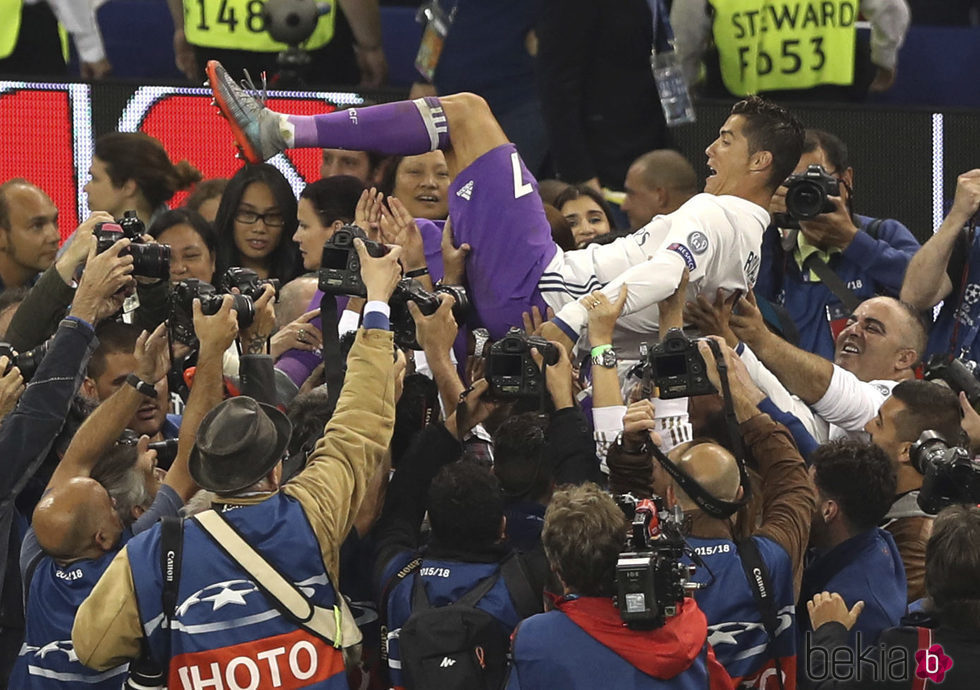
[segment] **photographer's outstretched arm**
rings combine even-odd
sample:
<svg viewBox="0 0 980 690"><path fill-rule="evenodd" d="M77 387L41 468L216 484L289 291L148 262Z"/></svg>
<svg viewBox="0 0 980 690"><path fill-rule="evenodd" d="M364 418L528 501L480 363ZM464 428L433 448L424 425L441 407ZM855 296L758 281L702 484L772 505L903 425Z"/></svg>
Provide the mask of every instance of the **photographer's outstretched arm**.
<svg viewBox="0 0 980 690"><path fill-rule="evenodd" d="M427 316L422 313L414 302L408 301L408 309L416 325L417 338L423 349L426 361L436 383L445 412L447 416L455 411L461 394L465 388L451 359L450 355L458 330L452 311L454 300L450 295L440 295L441 304L434 314Z"/></svg>
<svg viewBox="0 0 980 690"><path fill-rule="evenodd" d="M198 486L191 477L188 468L189 457L196 441L197 431L204 416L224 399L224 390L222 369L223 355L234 340L238 332L237 315L231 307L233 301L231 295L226 295L218 312L211 316L206 316L201 312L200 301L195 299L193 303L194 329L200 343L197 364L192 388L183 414L178 439L177 455L163 482L172 487L185 503L198 491Z"/></svg>
<svg viewBox="0 0 980 690"><path fill-rule="evenodd" d="M822 398L830 385L834 370L833 363L820 356L801 350L769 331L751 293L746 297L741 298L738 303L737 313L731 315L730 324L732 329L741 340L746 343L766 366L790 392L810 405Z"/></svg>
<svg viewBox="0 0 980 690"><path fill-rule="evenodd" d="M112 222L112 216L104 212L96 212L77 228L70 238L62 254L51 268L44 272L17 309L7 329L5 340L19 351L26 351L42 343L57 330L59 324L74 297L73 282L75 271L85 262L93 242L92 231L96 222Z"/></svg>
<svg viewBox="0 0 980 690"><path fill-rule="evenodd" d="M937 231L913 257L909 263L900 294L901 300L919 309L929 309L949 295L953 287L946 270L961 230L980 209L980 167L963 174L957 178L957 187L952 208Z"/></svg>
<svg viewBox="0 0 980 690"><path fill-rule="evenodd" d="M795 586L799 588L804 555L809 535L810 522L815 506L815 498L805 464L788 430L758 409L758 404L765 396L752 382L745 367L734 351L724 345L722 340L716 337L729 368L728 375L734 409L744 443L758 463L762 490L762 518L754 534L767 537L780 544L787 552L793 565ZM706 343L701 342L698 347L707 364L708 375L714 385L720 388L714 357Z"/></svg>

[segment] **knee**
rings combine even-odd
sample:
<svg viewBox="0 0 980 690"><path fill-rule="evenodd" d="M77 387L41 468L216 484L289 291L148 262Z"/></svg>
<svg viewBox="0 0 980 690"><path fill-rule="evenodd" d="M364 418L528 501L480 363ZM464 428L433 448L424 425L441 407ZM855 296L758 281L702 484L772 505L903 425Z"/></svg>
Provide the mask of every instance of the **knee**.
<svg viewBox="0 0 980 690"><path fill-rule="evenodd" d="M465 92L439 98L451 127L455 125L479 125L479 123L495 119L485 99L474 93Z"/></svg>

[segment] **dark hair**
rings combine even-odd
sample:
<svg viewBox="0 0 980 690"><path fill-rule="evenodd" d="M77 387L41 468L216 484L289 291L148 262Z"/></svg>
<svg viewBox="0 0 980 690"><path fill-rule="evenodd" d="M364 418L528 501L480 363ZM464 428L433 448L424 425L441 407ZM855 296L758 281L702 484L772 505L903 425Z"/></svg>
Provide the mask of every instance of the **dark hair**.
<svg viewBox="0 0 980 690"><path fill-rule="evenodd" d="M176 191L185 189L202 179L201 173L186 160L173 164L162 144L158 139L141 132L114 132L100 136L95 142L94 155L106 164L107 173L113 185L117 187L132 179L153 209L170 200Z"/></svg>
<svg viewBox="0 0 980 690"><path fill-rule="evenodd" d="M928 344L928 334L930 327L920 311L910 304L904 301L893 298L889 298L895 300L901 307L908 319L909 325L911 332L908 334L912 341L908 346L915 350L920 361L925 355Z"/></svg>
<svg viewBox="0 0 980 690"><path fill-rule="evenodd" d="M10 229L10 208L6 193L11 187L22 186L35 187L34 184L23 178L13 178L0 185L0 228Z"/></svg>
<svg viewBox="0 0 980 690"><path fill-rule="evenodd" d="M148 508L153 499L147 487L145 478L138 468L137 463L139 456L135 443L134 435L130 435L126 443L117 443L101 456L91 471L91 477L101 484L115 501L115 508L123 520L124 524L131 524L134 520L131 510L135 507Z"/></svg>
<svg viewBox="0 0 980 690"><path fill-rule="evenodd" d="M980 506L954 505L942 510L934 521L931 535L926 546L925 563L925 580L927 592L940 612L940 619L943 626L966 630L976 630L980 625Z"/></svg>
<svg viewBox="0 0 980 690"><path fill-rule="evenodd" d="M339 175L321 179L306 186L300 196L301 199L306 199L310 201L324 226L329 226L338 219L348 224L353 221L357 204L365 187L364 183L356 177L347 175Z"/></svg>
<svg viewBox="0 0 980 690"><path fill-rule="evenodd" d="M612 596L615 591L615 568L619 554L624 544L627 526L626 518L611 496L592 483L588 482L582 485L563 487L556 491L546 511L541 537L544 550L550 564L568 588L574 593L586 596Z"/></svg>
<svg viewBox="0 0 980 690"><path fill-rule="evenodd" d="M767 181L769 187L774 190L791 174L796 167L802 154L804 138L804 128L797 118L784 108L757 96L751 96L736 103L731 110L731 115L741 115L745 121L743 133L748 143L749 153L753 154L762 150L769 151L773 156L772 170Z"/></svg>
<svg viewBox="0 0 980 690"><path fill-rule="evenodd" d="M838 137L824 130L807 128L805 132L803 148L803 153L813 153L819 149L824 152L828 163L833 167L833 171L841 175L849 166L848 146Z"/></svg>
<svg viewBox="0 0 980 690"><path fill-rule="evenodd" d="M379 189L386 197L392 195L394 190L397 174L397 170L406 156L404 155L394 155L390 157L379 184Z"/></svg>
<svg viewBox="0 0 980 690"><path fill-rule="evenodd" d="M549 466L545 433L547 419L536 413L525 413L509 417L498 427L493 436L494 458L493 470L501 484L505 496L511 499L545 500L551 489L554 477L553 468Z"/></svg>
<svg viewBox="0 0 980 690"><path fill-rule="evenodd" d="M545 214L550 226L552 239L558 247L565 251L570 251L576 248L574 236L568 221L560 211L550 204L544 204Z"/></svg>
<svg viewBox="0 0 980 690"><path fill-rule="evenodd" d="M897 481L895 465L883 450L876 445L848 439L844 439L820 445L813 453L809 461L815 470L815 484L824 496L837 502L847 522L855 532L867 530L881 522L895 499Z"/></svg>
<svg viewBox="0 0 980 690"><path fill-rule="evenodd" d="M214 225L217 235L216 275L222 276L229 267L241 265L241 256L234 240L235 215L248 186L254 183L263 183L269 187L284 221L278 245L267 258L269 265L269 277L278 279L283 283L293 279L302 271L298 250L292 239L297 226L297 200L289 183L279 170L269 164L245 165L230 180L223 195L215 218Z"/></svg>
<svg viewBox="0 0 980 690"><path fill-rule="evenodd" d="M287 405L285 413L292 424L292 432L288 449L290 454L298 453L302 450L311 449L316 440L323 435L324 427L333 415L335 404L329 403L329 397L326 387L318 387L297 396Z"/></svg>
<svg viewBox="0 0 980 690"><path fill-rule="evenodd" d="M156 217L147 231L149 235L156 239L166 231L175 226L185 224L191 227L198 235L212 254L216 252L217 238L213 226L196 211L188 207L170 210Z"/></svg>
<svg viewBox="0 0 980 690"><path fill-rule="evenodd" d="M952 445L962 445L965 441L961 423L962 415L958 395L945 386L928 381L912 379L901 382L892 391L892 397L901 402L905 407L896 420L899 440L913 442L917 440L924 430L936 430Z"/></svg>
<svg viewBox="0 0 980 690"><path fill-rule="evenodd" d="M220 198L226 189L229 182L228 178L209 178L199 182L185 200L184 203L185 207L194 211L199 212L202 205L209 200L216 198Z"/></svg>
<svg viewBox="0 0 980 690"><path fill-rule="evenodd" d="M450 464L442 468L432 481L428 494L428 508L433 540L444 548L471 551L487 547L498 541L503 514L503 500L498 480L490 470L476 463L463 461Z"/></svg>
<svg viewBox="0 0 980 690"><path fill-rule="evenodd" d="M94 331L99 344L89 360L88 369L88 376L95 379L104 373L106 366L106 355L120 353L132 354L141 332L140 328L134 325L113 321L103 321Z"/></svg>
<svg viewBox="0 0 980 690"><path fill-rule="evenodd" d="M597 204L605 215L611 231L616 229L616 224L613 218L608 204L603 197L602 194L590 186L585 184L580 184L567 187L557 195L553 203L554 207L561 211L565 203L572 201L584 196L589 198Z"/></svg>

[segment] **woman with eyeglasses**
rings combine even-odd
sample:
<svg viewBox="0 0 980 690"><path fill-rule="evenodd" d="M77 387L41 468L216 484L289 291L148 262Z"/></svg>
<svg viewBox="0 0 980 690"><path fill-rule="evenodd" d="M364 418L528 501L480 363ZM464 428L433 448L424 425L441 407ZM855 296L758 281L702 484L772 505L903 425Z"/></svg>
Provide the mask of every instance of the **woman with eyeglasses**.
<svg viewBox="0 0 980 690"><path fill-rule="evenodd" d="M285 283L298 275L302 267L296 246L292 239L297 226L297 201L289 184L283 175L270 164L246 165L232 177L221 199L214 224L218 236L216 280L220 280L229 267L236 266L253 269L263 279L276 278Z"/></svg>

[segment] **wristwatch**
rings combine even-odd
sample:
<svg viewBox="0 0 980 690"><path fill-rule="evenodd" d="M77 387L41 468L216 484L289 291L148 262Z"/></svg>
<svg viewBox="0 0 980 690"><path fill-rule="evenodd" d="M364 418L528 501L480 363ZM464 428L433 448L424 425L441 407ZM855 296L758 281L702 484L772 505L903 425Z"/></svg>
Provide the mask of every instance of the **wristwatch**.
<svg viewBox="0 0 980 690"><path fill-rule="evenodd" d="M591 351L591 358L593 366L600 366L606 368L612 368L617 367L618 357L611 344L606 344L595 347Z"/></svg>
<svg viewBox="0 0 980 690"><path fill-rule="evenodd" d="M157 391L153 385L140 379L135 373L130 373L126 379L126 383L135 388L138 392L147 397L153 398L157 398Z"/></svg>

